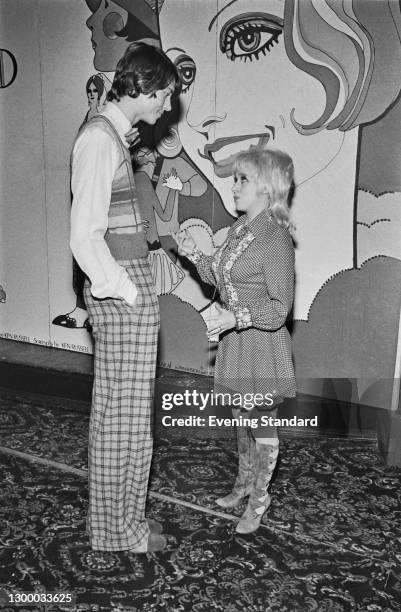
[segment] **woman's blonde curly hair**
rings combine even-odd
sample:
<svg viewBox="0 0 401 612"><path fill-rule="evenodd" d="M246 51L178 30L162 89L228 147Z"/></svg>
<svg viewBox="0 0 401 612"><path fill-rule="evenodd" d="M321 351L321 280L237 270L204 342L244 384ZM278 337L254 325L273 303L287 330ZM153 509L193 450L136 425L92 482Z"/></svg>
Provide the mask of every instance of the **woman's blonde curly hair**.
<svg viewBox="0 0 401 612"><path fill-rule="evenodd" d="M270 149L260 149L255 146L245 151L238 153L233 164L233 173L237 173L245 170L253 171L260 186L268 194L267 210L277 222L280 226L284 227L290 231L294 229L290 216L289 205L289 200L293 189L294 181L294 169L293 162L290 156L283 151Z"/></svg>

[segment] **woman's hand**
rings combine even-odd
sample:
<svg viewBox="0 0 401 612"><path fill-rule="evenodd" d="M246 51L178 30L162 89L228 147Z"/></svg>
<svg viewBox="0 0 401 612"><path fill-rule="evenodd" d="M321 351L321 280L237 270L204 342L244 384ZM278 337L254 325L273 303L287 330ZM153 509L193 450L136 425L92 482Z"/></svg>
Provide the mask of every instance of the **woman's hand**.
<svg viewBox="0 0 401 612"><path fill-rule="evenodd" d="M207 334L210 341L212 336L216 336L236 327L236 321L234 313L221 307L220 305L216 304L215 307L215 315L210 318L208 322L208 329Z"/></svg>
<svg viewBox="0 0 401 612"><path fill-rule="evenodd" d="M183 256L187 256L191 254L197 246L195 242L190 233L186 230L181 230L171 235L176 240L178 247L178 251L179 255Z"/></svg>

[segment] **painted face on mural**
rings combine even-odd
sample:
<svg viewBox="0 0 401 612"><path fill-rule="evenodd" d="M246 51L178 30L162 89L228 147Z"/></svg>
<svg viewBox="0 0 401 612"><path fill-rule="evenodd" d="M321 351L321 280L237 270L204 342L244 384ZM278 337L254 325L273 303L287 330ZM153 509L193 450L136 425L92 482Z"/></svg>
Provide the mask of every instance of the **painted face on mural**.
<svg viewBox="0 0 401 612"><path fill-rule="evenodd" d="M141 171L146 172L151 179L156 161L156 157L154 151L146 147L141 147L134 151L137 166Z"/></svg>
<svg viewBox="0 0 401 612"><path fill-rule="evenodd" d="M195 2L182 2L178 0L165 0L160 15L161 40L163 48L179 68L183 82L182 102L185 117L179 124L180 138L186 151L219 191L227 208L233 210L232 197L230 193L232 156L239 151L254 146L279 148L289 153L294 161L296 182L298 186L326 168L341 149L344 134L336 130L324 130L312 135L301 135L290 120L293 115L299 123L308 124L320 117L326 101L324 88L320 82L294 66L286 54L283 37L284 0L272 0L225 0L219 3L216 12L216 1ZM212 86L216 75L217 87Z"/></svg>
<svg viewBox="0 0 401 612"><path fill-rule="evenodd" d="M97 102L100 98L98 90L93 82L88 86L87 91L88 100L91 104L93 102Z"/></svg>
<svg viewBox="0 0 401 612"><path fill-rule="evenodd" d="M94 51L94 65L97 70L102 71L114 71L118 61L124 53L127 46L127 42L124 37L120 37L117 33L125 27L128 16L127 11L111 0L100 0L92 5L93 12L86 22L87 26L92 32L91 40Z"/></svg>

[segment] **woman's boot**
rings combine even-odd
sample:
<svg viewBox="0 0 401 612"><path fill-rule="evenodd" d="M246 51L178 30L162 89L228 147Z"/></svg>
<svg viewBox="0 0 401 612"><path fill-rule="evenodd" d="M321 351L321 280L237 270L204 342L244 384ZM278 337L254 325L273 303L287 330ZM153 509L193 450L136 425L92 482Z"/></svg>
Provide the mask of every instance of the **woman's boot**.
<svg viewBox="0 0 401 612"><path fill-rule="evenodd" d="M268 486L272 477L277 461L279 450L279 440L274 440L274 444L264 444L256 443L256 470L254 484L249 498L247 507L236 528L236 532L242 534L247 534L256 531L259 526L264 513L270 505L271 499L268 490Z"/></svg>
<svg viewBox="0 0 401 612"><path fill-rule="evenodd" d="M245 496L249 495L253 487L253 481L255 470L255 462L256 444L254 439L247 427L241 426L237 426L238 462L238 472L232 492L224 497L216 499L216 503L223 508L231 508L239 505L242 500Z"/></svg>

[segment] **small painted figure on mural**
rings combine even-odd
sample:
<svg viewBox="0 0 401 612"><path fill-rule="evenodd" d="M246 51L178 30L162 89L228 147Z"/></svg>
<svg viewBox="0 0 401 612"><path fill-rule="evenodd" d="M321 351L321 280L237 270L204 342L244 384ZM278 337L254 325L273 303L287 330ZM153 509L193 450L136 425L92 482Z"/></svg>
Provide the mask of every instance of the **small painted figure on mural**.
<svg viewBox="0 0 401 612"><path fill-rule="evenodd" d="M99 73L91 76L86 83L86 90L88 101L88 106L89 108L84 121L88 121L89 119L100 111L105 101L107 93L110 88L111 84L105 75Z"/></svg>
<svg viewBox="0 0 401 612"><path fill-rule="evenodd" d="M181 282L184 278L184 273L177 260L175 242L172 236L179 230L179 207L180 195L198 197L206 191L206 182L198 173L181 155L182 147L178 137L177 127L169 126L166 133L158 134L156 128L155 142L152 147L140 147L134 150L134 166L137 170L135 176L137 187L142 196L141 201L146 208L143 212L144 217L149 220L148 240L149 244L151 267L158 295L172 292Z"/></svg>
<svg viewBox="0 0 401 612"><path fill-rule="evenodd" d="M72 285L76 298L75 305L73 309L54 317L51 323L68 329L86 329L90 332L90 327L86 310L83 298L83 289L85 276L75 260L73 258L72 267ZM90 76L86 84L86 91L89 109L86 114L81 127L101 110L106 98L106 96L111 84L105 75L98 73Z"/></svg>

